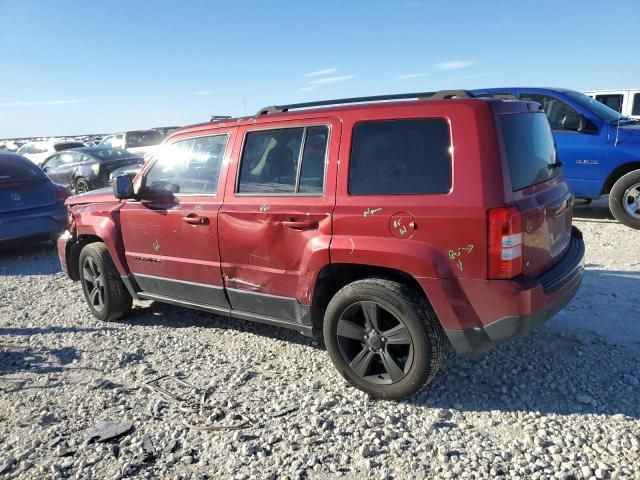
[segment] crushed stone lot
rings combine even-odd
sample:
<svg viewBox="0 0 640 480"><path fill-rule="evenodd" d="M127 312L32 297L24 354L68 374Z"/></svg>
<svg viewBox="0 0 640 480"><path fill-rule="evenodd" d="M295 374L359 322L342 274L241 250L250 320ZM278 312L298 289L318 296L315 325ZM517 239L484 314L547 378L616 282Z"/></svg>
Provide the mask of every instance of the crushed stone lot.
<svg viewBox="0 0 640 480"><path fill-rule="evenodd" d="M587 266L583 284L576 298L547 325L525 338L516 339L476 359L461 359L449 354L439 375L418 397L405 402L377 401L347 385L335 370L321 344L293 332L160 304L140 303L122 322L105 324L90 316L79 286L61 272L54 247L45 246L0 251L0 475L9 478L337 478L456 478L563 479L640 478L640 233L610 220L603 205L576 208L575 224L584 232L587 248Z"/></svg>

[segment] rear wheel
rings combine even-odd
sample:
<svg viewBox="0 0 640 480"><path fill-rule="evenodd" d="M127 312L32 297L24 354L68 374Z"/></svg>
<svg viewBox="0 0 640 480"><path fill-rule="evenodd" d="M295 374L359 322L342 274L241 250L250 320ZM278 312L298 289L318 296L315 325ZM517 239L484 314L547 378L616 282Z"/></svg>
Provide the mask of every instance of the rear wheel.
<svg viewBox="0 0 640 480"><path fill-rule="evenodd" d="M92 313L96 318L105 321L116 321L129 312L132 307L132 297L126 289L112 261L106 246L102 243L90 243L83 248L79 256L80 278L85 298Z"/></svg>
<svg viewBox="0 0 640 480"><path fill-rule="evenodd" d="M614 183L609 195L609 205L612 213L616 219L625 225L636 229L640 229L640 170L635 170L623 176Z"/></svg>
<svg viewBox="0 0 640 480"><path fill-rule="evenodd" d="M76 194L80 194L89 192L91 189L90 183L89 183L88 179L84 178L85 177L81 177L76 180L75 185L75 190Z"/></svg>
<svg viewBox="0 0 640 480"><path fill-rule="evenodd" d="M354 282L346 286L335 295L329 304L325 316L324 327L324 337L328 352L337 369L348 382L360 389L382 399L401 399L414 395L430 382L439 368L442 360L442 333L437 320L426 300L400 283L379 279L367 279Z"/></svg>

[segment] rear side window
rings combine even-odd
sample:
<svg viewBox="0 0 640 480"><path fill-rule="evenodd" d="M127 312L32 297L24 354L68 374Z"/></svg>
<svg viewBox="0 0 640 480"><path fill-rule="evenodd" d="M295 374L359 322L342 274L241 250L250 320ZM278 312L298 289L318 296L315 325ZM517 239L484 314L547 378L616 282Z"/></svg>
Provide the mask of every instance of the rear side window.
<svg viewBox="0 0 640 480"><path fill-rule="evenodd" d="M636 116L640 116L640 93L635 93L633 99L632 111L632 115Z"/></svg>
<svg viewBox="0 0 640 480"><path fill-rule="evenodd" d="M349 177L349 192L354 195L393 194L444 194L450 191L452 183L452 159L450 130L448 121L444 119L408 119L405 120L359 122L354 128Z"/></svg>
<svg viewBox="0 0 640 480"><path fill-rule="evenodd" d="M216 194L222 161L228 138L226 134L179 141L166 146L158 156L157 160L146 175L146 190L160 194L174 194L209 195Z"/></svg>
<svg viewBox="0 0 640 480"><path fill-rule="evenodd" d="M45 178L46 176L42 170L32 162L22 157L0 157L0 184L23 180L32 180Z"/></svg>
<svg viewBox="0 0 640 480"><path fill-rule="evenodd" d="M247 132L242 157L237 192L248 194L323 194L325 163L329 130L326 125L318 126L287 128Z"/></svg>
<svg viewBox="0 0 640 480"><path fill-rule="evenodd" d="M556 152L552 133L548 121L543 113L520 113L500 116L500 123L510 174L513 192L545 181L560 173L559 169L551 167L556 161Z"/></svg>

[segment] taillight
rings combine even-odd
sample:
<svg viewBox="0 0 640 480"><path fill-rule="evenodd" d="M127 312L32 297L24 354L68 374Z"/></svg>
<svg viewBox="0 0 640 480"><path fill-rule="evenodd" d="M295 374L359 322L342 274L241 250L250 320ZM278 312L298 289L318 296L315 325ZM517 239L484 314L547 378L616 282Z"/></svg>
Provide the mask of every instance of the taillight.
<svg viewBox="0 0 640 480"><path fill-rule="evenodd" d="M70 193L68 189L62 185L55 184L56 190L56 202L64 202L70 195Z"/></svg>
<svg viewBox="0 0 640 480"><path fill-rule="evenodd" d="M492 209L488 211L488 277L494 279L507 279L512 278L522 273L523 265L523 237L522 218L519 210L514 207Z"/></svg>

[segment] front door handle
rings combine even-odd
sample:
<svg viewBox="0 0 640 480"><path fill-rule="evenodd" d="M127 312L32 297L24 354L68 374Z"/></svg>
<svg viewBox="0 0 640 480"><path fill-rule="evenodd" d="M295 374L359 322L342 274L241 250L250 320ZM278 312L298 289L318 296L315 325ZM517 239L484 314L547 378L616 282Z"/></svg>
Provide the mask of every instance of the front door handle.
<svg viewBox="0 0 640 480"><path fill-rule="evenodd" d="M286 220L281 223L288 228L299 230L303 230L318 229L318 222L310 220Z"/></svg>
<svg viewBox="0 0 640 480"><path fill-rule="evenodd" d="M183 221L189 224L196 225L208 225L209 223L209 219L208 217L204 217L194 214L190 214L182 218Z"/></svg>

